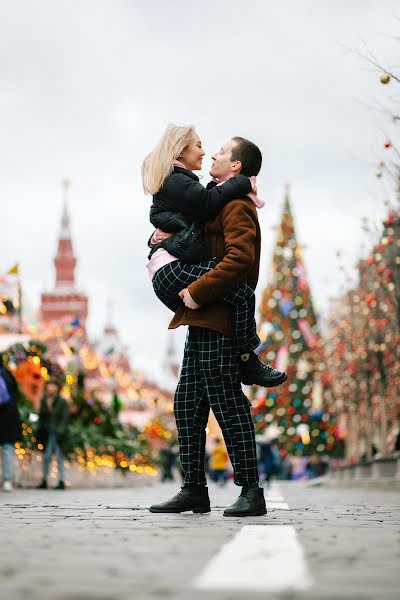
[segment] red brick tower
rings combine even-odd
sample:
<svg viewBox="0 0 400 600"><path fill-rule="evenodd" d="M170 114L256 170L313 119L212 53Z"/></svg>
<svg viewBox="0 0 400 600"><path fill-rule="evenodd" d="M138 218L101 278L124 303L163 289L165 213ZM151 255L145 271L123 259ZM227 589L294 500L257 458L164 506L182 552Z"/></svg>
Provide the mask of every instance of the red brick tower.
<svg viewBox="0 0 400 600"><path fill-rule="evenodd" d="M70 230L70 222L67 204L67 190L69 186L69 182L65 180L63 183L64 193L64 203L57 254L54 260L56 275L55 287L52 291L42 293L41 300L41 317L44 322L52 322L67 319L71 319L75 326L79 325L85 329L85 325L88 311L88 300L87 296L77 290L75 286L75 269L77 261L74 255Z"/></svg>

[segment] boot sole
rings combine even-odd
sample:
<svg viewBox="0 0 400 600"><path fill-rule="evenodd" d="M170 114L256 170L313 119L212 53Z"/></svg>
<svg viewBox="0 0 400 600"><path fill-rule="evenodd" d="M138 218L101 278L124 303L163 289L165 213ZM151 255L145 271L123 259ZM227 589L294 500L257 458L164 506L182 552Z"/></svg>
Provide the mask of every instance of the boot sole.
<svg viewBox="0 0 400 600"><path fill-rule="evenodd" d="M225 513L224 511L223 516L226 517L248 517L259 516L263 516L267 514L267 510L265 509L266 510L255 511L251 513L244 513L240 512L236 513Z"/></svg>
<svg viewBox="0 0 400 600"><path fill-rule="evenodd" d="M288 377L286 376L275 382L267 383L269 384L260 383L256 383L252 382L252 383L243 381L241 382L245 385L257 385L260 387L271 388L276 387L282 384L286 381Z"/></svg>
<svg viewBox="0 0 400 600"><path fill-rule="evenodd" d="M211 508L209 507L203 507L199 508L190 508L179 510L164 510L149 508L149 511L153 513L162 514L179 514L185 512L189 512L191 511L196 514L201 513L207 513L211 512Z"/></svg>

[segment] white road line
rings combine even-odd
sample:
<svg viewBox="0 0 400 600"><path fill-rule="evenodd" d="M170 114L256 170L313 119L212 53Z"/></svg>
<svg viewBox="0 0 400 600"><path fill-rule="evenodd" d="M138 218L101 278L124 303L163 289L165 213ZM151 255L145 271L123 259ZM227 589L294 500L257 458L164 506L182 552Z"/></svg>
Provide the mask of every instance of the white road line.
<svg viewBox="0 0 400 600"><path fill-rule="evenodd" d="M289 510L289 507L287 503L283 502L272 502L268 500L268 497L266 500L266 506L268 511L268 509L281 510Z"/></svg>
<svg viewBox="0 0 400 600"><path fill-rule="evenodd" d="M208 564L201 575L193 583L195 588L203 590L243 590L279 592L295 590L304 590L311 586L313 582L305 560L303 550L298 540L294 527L290 526L282 526L250 525L242 528L229 543L223 546L219 552ZM275 508L289 511L289 506L284 500L278 484L274 481L266 493L267 508Z"/></svg>
<svg viewBox="0 0 400 600"><path fill-rule="evenodd" d="M216 556L212 559L203 572L194 582L194 587L203 590L229 590L276 591L303 590L313 584L305 561L302 548L298 541L294 527L290 526L264 526L250 525L242 528L231 541L224 545Z"/></svg>
<svg viewBox="0 0 400 600"><path fill-rule="evenodd" d="M267 508L279 510L289 510L288 503L284 502L284 498L280 491L279 485L275 482L273 482L266 492L266 502Z"/></svg>

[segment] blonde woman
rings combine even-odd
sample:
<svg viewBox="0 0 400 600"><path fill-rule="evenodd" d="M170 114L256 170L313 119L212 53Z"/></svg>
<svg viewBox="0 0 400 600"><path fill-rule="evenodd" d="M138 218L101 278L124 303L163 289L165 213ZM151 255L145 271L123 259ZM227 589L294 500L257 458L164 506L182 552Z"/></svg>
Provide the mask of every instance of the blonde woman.
<svg viewBox="0 0 400 600"><path fill-rule="evenodd" d="M216 263L211 260L203 235L205 221L214 219L227 202L249 195L257 202L255 185L243 174L235 175L222 184L204 188L193 171L201 170L203 158L205 154L200 138L192 126L169 125L157 146L144 160L142 169L143 185L146 193L154 195L150 213L150 221L158 230L151 240L150 260L147 266L156 296L169 308L175 312L181 298L188 308L196 310L200 307L187 292L187 286L215 267ZM254 352L261 342L257 334L254 316L255 308L255 296L251 287L242 282L227 292L222 300L233 307L233 328L237 346L237 355L240 366L242 383L271 387L279 385L286 379L286 374L271 369L262 364Z"/></svg>

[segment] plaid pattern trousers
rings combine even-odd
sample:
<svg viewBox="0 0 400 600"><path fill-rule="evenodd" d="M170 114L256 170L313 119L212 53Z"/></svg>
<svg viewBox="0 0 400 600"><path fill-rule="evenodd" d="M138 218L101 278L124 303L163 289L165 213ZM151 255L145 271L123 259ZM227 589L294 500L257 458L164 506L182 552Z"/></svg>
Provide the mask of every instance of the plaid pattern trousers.
<svg viewBox="0 0 400 600"><path fill-rule="evenodd" d="M175 396L174 411L178 432L181 461L185 476L184 480L185 484L202 485L206 484L205 467L205 456L206 428L211 408L221 428L234 472L234 481L238 486L250 485L258 482L258 475L254 427L250 411L250 405L241 388L236 342L234 338L201 328L189 327L185 348L182 369Z"/></svg>
<svg viewBox="0 0 400 600"><path fill-rule="evenodd" d="M236 341L237 353L240 354L251 351L258 347L261 342L257 334L255 318L255 294L251 287L241 281L224 296L223 301L227 303L233 307L233 322L234 336ZM187 264L180 261L175 261L166 265L157 271L153 280L153 288L158 298L175 313L179 300L178 293L190 284L215 267L216 263L212 261L206 261L196 264Z"/></svg>

